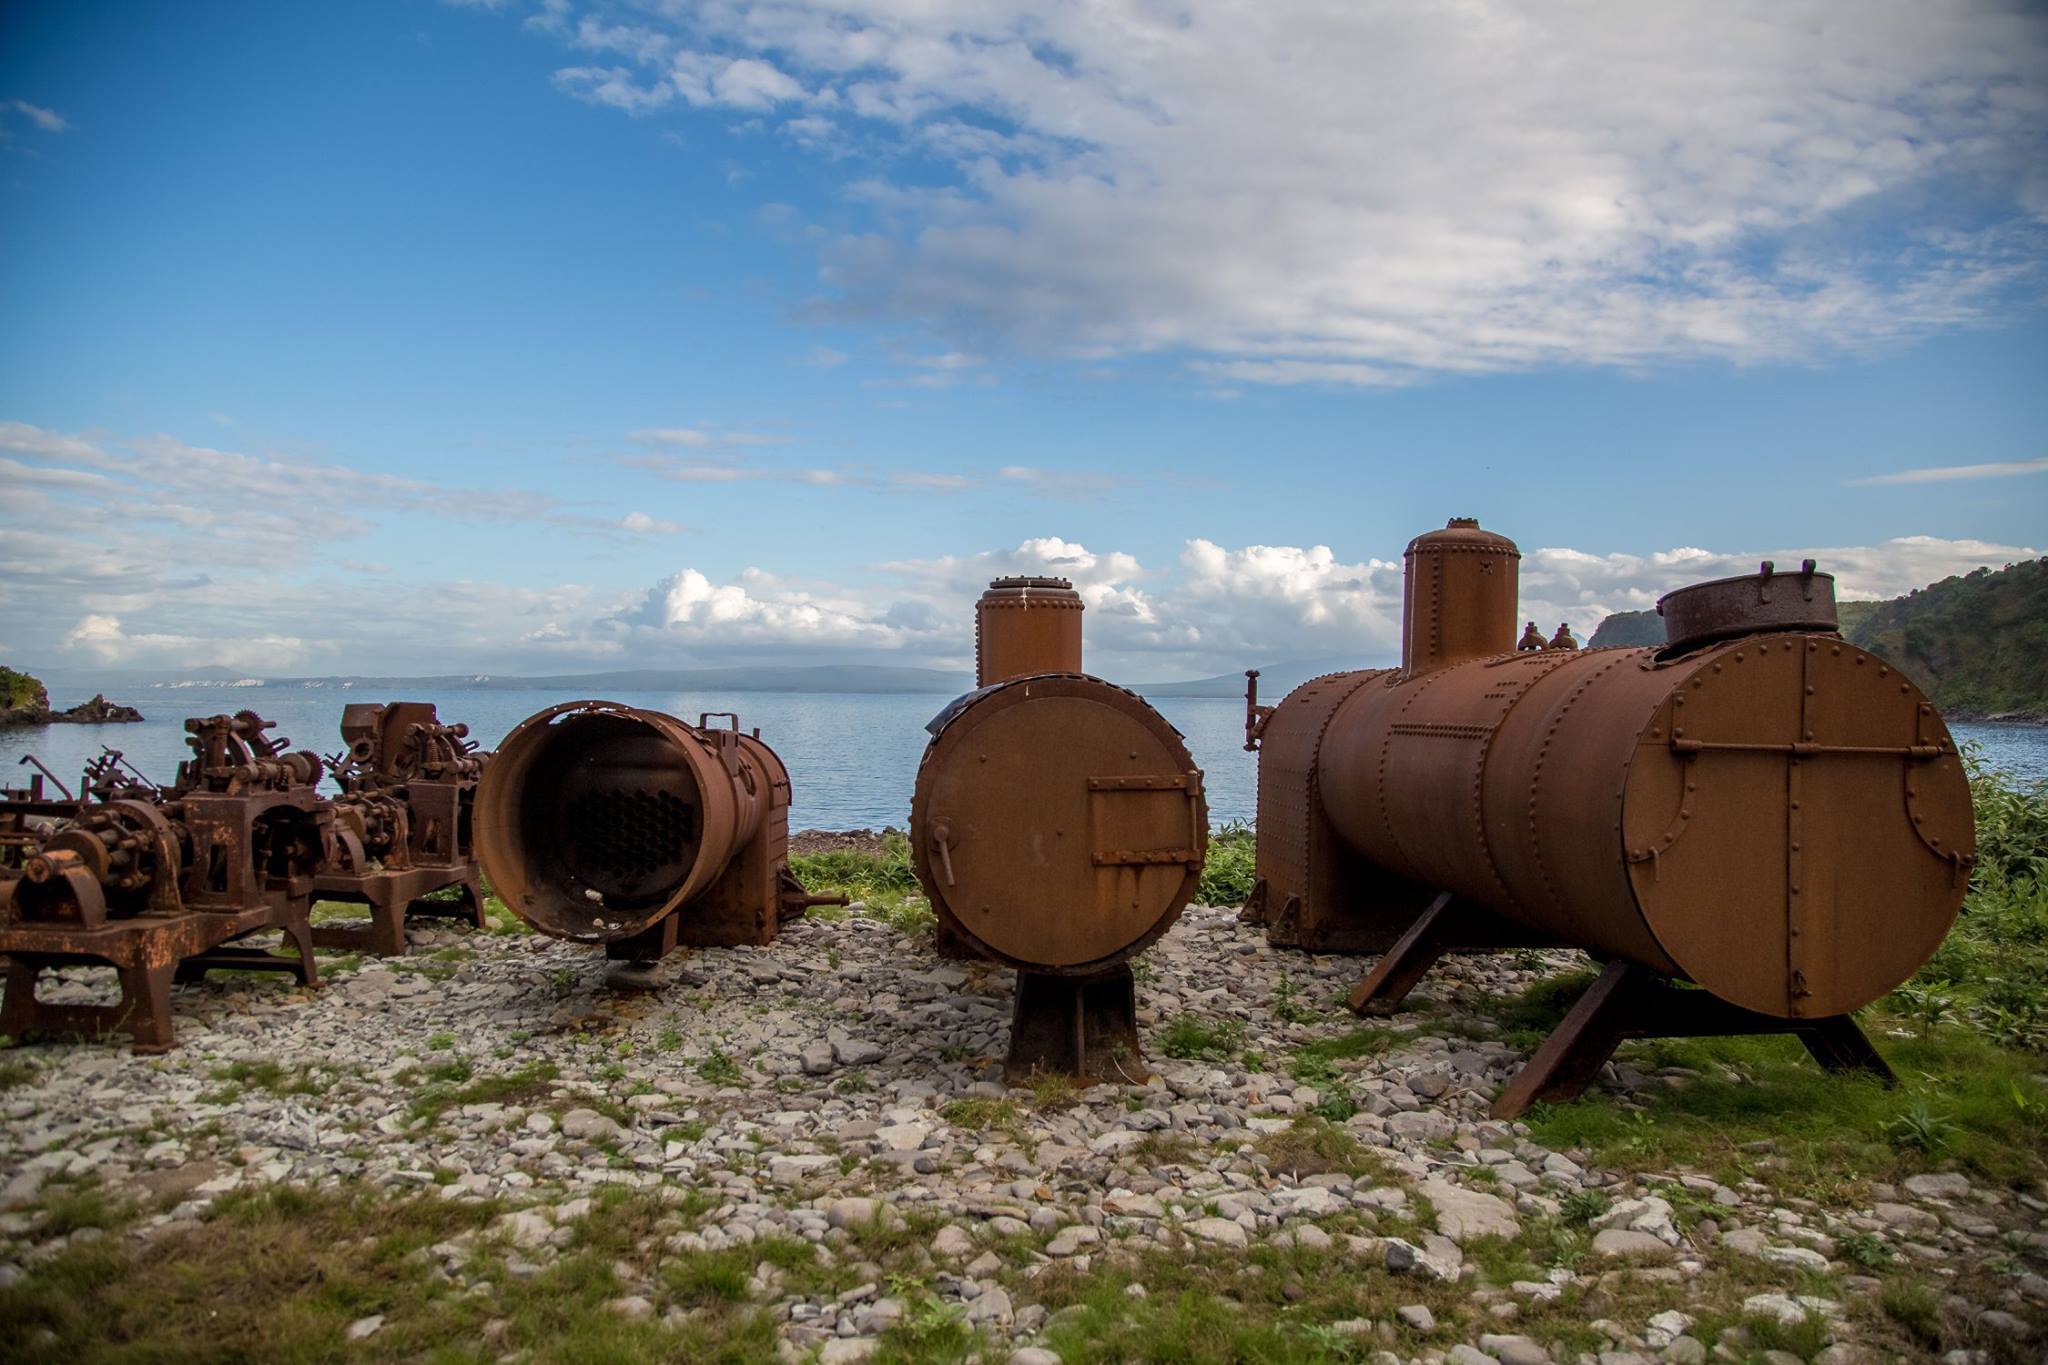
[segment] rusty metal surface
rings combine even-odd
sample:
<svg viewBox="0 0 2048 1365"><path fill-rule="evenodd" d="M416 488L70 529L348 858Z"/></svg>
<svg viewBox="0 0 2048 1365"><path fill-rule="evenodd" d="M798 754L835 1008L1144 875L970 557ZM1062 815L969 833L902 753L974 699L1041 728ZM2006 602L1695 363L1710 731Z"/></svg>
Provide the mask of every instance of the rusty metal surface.
<svg viewBox="0 0 2048 1365"><path fill-rule="evenodd" d="M105 799L79 802L56 823L14 822L34 843L19 851L19 875L0 876L0 950L9 960L0 1030L11 1034L127 1031L142 1051L160 1051L173 1044L168 994L172 979L190 980L214 968L288 970L306 985L318 984L307 917L314 876L332 842L331 809L316 792L318 757L268 736L269 724L251 712L188 720L186 728L192 752L172 786L160 790L123 765L114 751L88 771L88 790ZM117 971L123 999L112 1007L61 1007L35 999L36 978L52 966L108 964ZM285 953L224 946L270 928L282 931Z"/></svg>
<svg viewBox="0 0 2048 1365"><path fill-rule="evenodd" d="M1405 555L1403 630L1403 670L1413 673L1443 667L1462 660L1507 652L1515 647L1519 550L1509 538L1482 530L1475 518L1452 518L1443 529L1422 534L1410 542Z"/></svg>
<svg viewBox="0 0 2048 1365"><path fill-rule="evenodd" d="M1078 673L1082 671L1082 622L1084 603L1067 579L1051 577L1012 577L993 580L976 605L977 687L984 687L1013 678L1040 673Z"/></svg>
<svg viewBox="0 0 2048 1365"><path fill-rule="evenodd" d="M1313 760L1320 811L1348 847L1380 869L1487 909L1537 932L1704 986L1731 1004L1774 1017L1813 1018L1848 1013L1906 979L1942 940L1960 905L1974 848L1968 790L1954 745L1931 705L1897 672L1836 636L1794 631L1739 637L1667 659L1650 649L1501 652L1352 689L1328 720ZM1261 808L1260 864L1277 866L1288 824ZM1265 726L1266 759L1288 722L1285 702Z"/></svg>
<svg viewBox="0 0 2048 1365"><path fill-rule="evenodd" d="M787 871L788 772L757 733L742 733L737 716L719 714L729 725L713 727L708 713L695 726L664 713L600 700L559 704L530 717L508 735L483 774L475 806L478 857L495 889L512 911L542 932L576 941L622 945L621 956L656 956L679 943L769 943L784 920L825 899L808 897Z"/></svg>
<svg viewBox="0 0 2048 1365"><path fill-rule="evenodd" d="M1833 577L1816 571L1814 560L1804 560L1798 573L1779 573L1771 560L1762 562L1759 573L1703 582L1675 590L1659 600L1655 607L1666 625L1666 653L1680 652L1704 644L1765 631L1796 630L1833 634L1838 628Z"/></svg>
<svg viewBox="0 0 2048 1365"><path fill-rule="evenodd" d="M325 902L368 907L368 920L325 919L313 929L317 946L367 950L379 956L402 956L408 951L405 927L409 918L457 919L481 930L486 924L483 894L474 846L474 806L477 784L491 755L467 738L467 725L442 723L434 703L395 702L386 704L352 703L345 707L340 729L345 748L325 761L343 794L334 800L334 844L315 882L315 893ZM460 892L456 902L425 899L450 886Z"/></svg>
<svg viewBox="0 0 2048 1365"><path fill-rule="evenodd" d="M912 814L912 846L917 872L936 911L983 956L1028 970L1083 975L1101 973L1137 952L1168 929L1195 891L1207 840L1207 812L1200 774L1178 733L1137 695L1088 675L1056 674L1018 678L974 694L972 704L953 712L933 739L920 766Z"/></svg>

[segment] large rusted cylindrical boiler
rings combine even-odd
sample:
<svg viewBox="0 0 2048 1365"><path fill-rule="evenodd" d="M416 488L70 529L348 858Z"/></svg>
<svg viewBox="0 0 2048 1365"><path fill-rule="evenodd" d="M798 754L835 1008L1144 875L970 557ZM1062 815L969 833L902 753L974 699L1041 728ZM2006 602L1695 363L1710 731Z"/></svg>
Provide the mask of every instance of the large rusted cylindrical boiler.
<svg viewBox="0 0 2048 1365"><path fill-rule="evenodd" d="M1933 953L1958 913L1975 853L1970 796L1956 747L1935 710L1907 677L1837 634L1832 577L1805 566L1695 585L1662 600L1668 640L1662 648L1516 651L1515 551L1511 542L1456 522L1411 544L1403 668L1337 675L1306 685L1255 723L1262 733L1260 844L1285 813L1343 856L1309 862L1305 877L1277 850L1260 862L1288 892L1292 923L1380 919L1377 938L1402 938L1437 893L1534 934L1661 977L1693 982L1749 1015L1743 1027L1842 1017L1902 983Z"/></svg>
<svg viewBox="0 0 2048 1365"><path fill-rule="evenodd" d="M1082 600L1063 579L997 579L977 608L979 689L952 703L933 721L913 800L911 840L916 872L940 921L941 937L1021 972L1009 1069L1058 1071L1086 1080L1140 1074L1128 959L1168 930L1195 891L1206 845L1207 819L1201 776L1178 733L1139 696L1079 671Z"/></svg>
<svg viewBox="0 0 2048 1365"><path fill-rule="evenodd" d="M742 733L734 716L729 727L712 727L706 714L696 726L664 713L602 701L582 701L553 706L524 721L508 735L482 777L476 803L477 854L493 887L515 914L542 932L571 940L605 944L613 957L652 959L680 944L766 943L808 900L787 872L789 776L781 760L755 733Z"/></svg>

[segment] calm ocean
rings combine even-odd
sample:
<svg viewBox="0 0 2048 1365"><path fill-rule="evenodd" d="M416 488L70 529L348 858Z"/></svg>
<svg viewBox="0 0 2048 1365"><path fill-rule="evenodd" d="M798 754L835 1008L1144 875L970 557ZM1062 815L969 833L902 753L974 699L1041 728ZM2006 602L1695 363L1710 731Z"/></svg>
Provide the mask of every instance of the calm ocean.
<svg viewBox="0 0 2048 1365"><path fill-rule="evenodd" d="M701 710L734 710L782 756L793 774L792 828L844 829L907 824L914 774L927 738L923 726L950 700L942 695L736 694L627 693L607 699L694 719ZM424 692L395 697L329 688L199 687L146 691L119 698L139 707L148 719L138 724L0 730L0 782L13 785L26 779L20 758L32 752L72 786L85 762L110 744L155 781L168 781L185 754L183 718L252 709L278 723L271 733L324 753L338 752L340 708L350 700L429 700L438 704L443 721L468 723L472 737L490 747L525 717L572 694L541 690ZM1243 703L1231 698L1164 698L1154 704L1182 732L1205 777L1212 822L1253 818L1256 757L1242 749ZM1977 743L1991 762L2028 779L2048 778L2048 726L1953 725L1958 740Z"/></svg>

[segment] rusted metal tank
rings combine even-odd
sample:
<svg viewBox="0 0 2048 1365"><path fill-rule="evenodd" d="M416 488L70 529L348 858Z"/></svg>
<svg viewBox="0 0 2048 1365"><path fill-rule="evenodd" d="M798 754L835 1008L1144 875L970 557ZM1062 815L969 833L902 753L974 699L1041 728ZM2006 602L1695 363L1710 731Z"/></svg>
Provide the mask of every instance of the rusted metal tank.
<svg viewBox="0 0 2048 1365"><path fill-rule="evenodd" d="M729 713L705 713L694 726L664 713L603 701L577 701L551 707L524 721L507 736L483 775L475 807L478 854L495 891L514 912L542 933L606 946L608 957L651 962L679 945L766 944L809 904L844 903L843 897L810 897L787 869L789 774L773 750Z"/></svg>
<svg viewBox="0 0 2048 1365"><path fill-rule="evenodd" d="M987 686L1006 679L1040 673L1080 673L1082 669L1082 622L1084 603L1067 578L1020 576L994 579L976 604L977 686Z"/></svg>
<svg viewBox="0 0 2048 1365"><path fill-rule="evenodd" d="M932 736L919 769L912 809L911 842L916 872L940 921L940 929L971 954L1018 969L1019 980L1008 1065L1013 1076L1046 1070L1082 1080L1142 1078L1129 959L1168 929L1194 893L1206 845L1208 823L1201 776L1178 733L1137 695L1078 671L1081 600L1064 580L1009 580L994 582L978 609L980 688L949 705L928 727Z"/></svg>
<svg viewBox="0 0 2048 1365"><path fill-rule="evenodd" d="M1629 1020L1622 1032L1656 1032L1652 1006L1686 1014L1693 1032L1791 1030L1842 1064L1881 1068L1845 1016L1906 980L1938 946L1960 908L1974 854L1974 830L1964 770L1942 719L1906 677L1835 634L1832 579L1808 562L1796 576L1763 572L1679 590L1660 603L1670 634L1663 649L1514 651L1514 583L1478 582L1429 606L1463 622L1453 630L1411 618L1403 668L1338 675L1307 685L1263 721L1260 860L1269 837L1266 763L1276 758L1274 806L1293 804L1269 834L1287 840L1305 825L1325 860L1286 889L1323 904L1294 910L1296 919L1348 920L1393 949L1352 998L1355 1009L1389 1008L1447 948L1499 943L1504 925L1595 952L1617 973L1607 1018L1589 1020L1503 1098L1505 1111L1585 1082L1586 1040ZM1627 972L1695 983L1730 1008L1715 1013L1623 978ZM1463 638L1495 650L1465 654L1437 642Z"/></svg>
<svg viewBox="0 0 2048 1365"><path fill-rule="evenodd" d="M187 721L192 753L169 788L157 790L138 776L124 777L118 753L88 771L87 791L130 793L80 803L55 825L20 823L34 845L14 868L0 868L0 950L9 960L0 1031L11 1035L127 1031L140 1051L164 1051L174 1044L169 998L171 982L196 980L213 969L288 970L307 986L319 984L308 917L315 874L332 842L332 808L313 788L321 773L318 757L265 734L272 726L250 711ZM35 984L44 969L87 964L112 965L119 976L122 1000L113 1006L60 1006L37 1000ZM282 931L284 953L232 945L237 940L270 929Z"/></svg>
<svg viewBox="0 0 2048 1365"><path fill-rule="evenodd" d="M456 919L481 930L487 923L474 847L473 812L476 785L490 756L469 739L466 725L442 723L432 702L388 702L345 705L340 729L345 748L325 761L342 793L335 801L335 845L315 884L322 902L368 906L367 920L325 919L313 929L318 946L366 950L380 956L403 956L408 950L406 926L409 919ZM450 886L460 893L455 901L428 898Z"/></svg>

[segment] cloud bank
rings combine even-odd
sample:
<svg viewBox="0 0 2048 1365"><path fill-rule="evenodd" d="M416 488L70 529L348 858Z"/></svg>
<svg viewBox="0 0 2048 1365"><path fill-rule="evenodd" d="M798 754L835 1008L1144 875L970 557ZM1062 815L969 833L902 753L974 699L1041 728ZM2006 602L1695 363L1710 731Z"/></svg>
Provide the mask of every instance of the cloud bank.
<svg viewBox="0 0 2048 1365"><path fill-rule="evenodd" d="M2001 0L1695 0L1691 4L1278 0L1257 4L1161 0L730 0L692 6L640 0L550 0L527 20L573 54L554 79L566 94L636 116L710 110L831 165L866 224L821 236L819 318L909 324L972 352L1003 345L1079 355L1177 352L1206 378L1252 384L1402 385L1428 376L1560 365L1637 366L1672 360L1773 361L1880 345L2038 304L2047 202L2048 16ZM960 376L935 369L915 381L941 385Z"/></svg>

